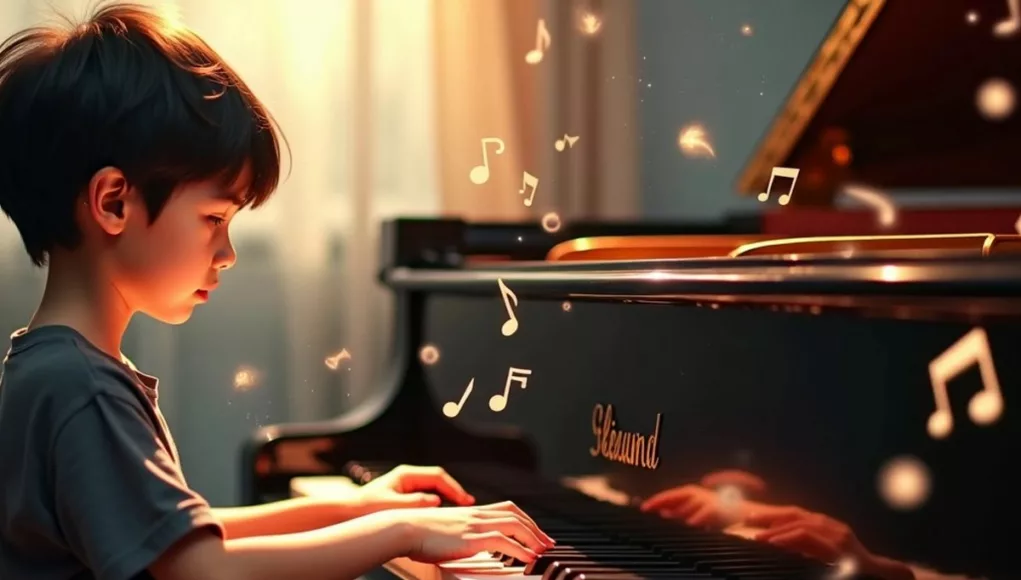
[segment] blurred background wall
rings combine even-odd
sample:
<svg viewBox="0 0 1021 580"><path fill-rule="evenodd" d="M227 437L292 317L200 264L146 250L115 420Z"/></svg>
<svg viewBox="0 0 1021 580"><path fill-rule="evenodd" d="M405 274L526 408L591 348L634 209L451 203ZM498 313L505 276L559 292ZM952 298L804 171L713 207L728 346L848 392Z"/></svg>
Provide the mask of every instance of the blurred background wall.
<svg viewBox="0 0 1021 580"><path fill-rule="evenodd" d="M143 369L161 377L161 404L176 436L189 482L217 506L237 503L239 445L258 425L327 419L359 403L387 361L392 317L386 293L375 284L379 221L395 215L450 215L472 219L527 220L555 210L564 218L712 218L733 210L756 211L755 203L734 195L734 178L843 5L843 0L257 0L178 0L151 2L198 32L240 72L281 123L292 148L291 174L270 206L240 215L231 228L240 259L209 303L181 327L166 326L140 316L132 323L122 349ZM0 219L0 330L9 333L26 324L36 305L45 273L31 268L12 223ZM0 36L51 20L54 10L80 18L91 4L85 0L6 0L0 3ZM687 159L677 149L678 130L694 121L704 125L717 154L714 159ZM481 138L500 137L507 147L501 156L489 149L491 180L478 186L467 179L470 168L482 162ZM526 209L518 195L524 170L541 178L534 206ZM542 17L551 41L539 63L527 64L525 54L536 47L538 18ZM331 371L323 359L346 348L353 358ZM557 152L553 144L565 134L581 137L572 147Z"/></svg>

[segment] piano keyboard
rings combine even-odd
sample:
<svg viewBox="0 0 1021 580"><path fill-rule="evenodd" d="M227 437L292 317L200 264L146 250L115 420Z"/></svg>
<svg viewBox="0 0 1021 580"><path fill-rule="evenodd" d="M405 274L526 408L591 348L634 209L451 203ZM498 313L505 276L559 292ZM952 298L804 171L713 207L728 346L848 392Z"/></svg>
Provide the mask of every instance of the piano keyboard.
<svg viewBox="0 0 1021 580"><path fill-rule="evenodd" d="M849 576L838 575L836 568L772 546L713 530L692 528L629 508L597 500L539 477L503 466L474 464L443 466L481 504L510 500L523 509L558 544L528 564L500 554L480 554L468 559L439 565L444 574L428 576L447 579L470 580L492 577L539 580L629 580L669 578L676 580L851 580ZM353 462L345 466L346 475L361 485L395 467L382 462Z"/></svg>

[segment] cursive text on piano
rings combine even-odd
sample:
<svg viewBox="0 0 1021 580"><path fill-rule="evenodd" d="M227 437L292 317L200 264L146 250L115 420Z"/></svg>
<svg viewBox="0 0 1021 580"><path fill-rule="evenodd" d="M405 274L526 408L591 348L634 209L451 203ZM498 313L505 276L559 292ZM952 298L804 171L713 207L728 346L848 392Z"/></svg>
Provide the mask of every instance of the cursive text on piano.
<svg viewBox="0 0 1021 580"><path fill-rule="evenodd" d="M592 457L602 456L606 459L628 465L654 470L658 467L660 460L658 446L658 441L663 414L657 413L655 427L652 434L647 436L636 432L628 432L616 429L613 404L596 404L593 411L592 420L593 433L596 439L596 445L589 450Z"/></svg>

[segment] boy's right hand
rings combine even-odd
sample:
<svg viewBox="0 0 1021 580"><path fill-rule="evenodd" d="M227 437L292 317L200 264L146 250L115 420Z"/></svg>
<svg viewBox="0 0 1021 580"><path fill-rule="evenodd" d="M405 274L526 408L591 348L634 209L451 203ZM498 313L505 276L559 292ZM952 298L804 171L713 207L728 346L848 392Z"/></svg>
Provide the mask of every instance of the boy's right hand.
<svg viewBox="0 0 1021 580"><path fill-rule="evenodd" d="M408 551L405 555L413 560L429 563L438 563L468 557L484 551L503 553L529 563L555 543L550 537L540 530L534 521L510 501L482 506L396 510L389 511L390 515L403 523L408 533Z"/></svg>

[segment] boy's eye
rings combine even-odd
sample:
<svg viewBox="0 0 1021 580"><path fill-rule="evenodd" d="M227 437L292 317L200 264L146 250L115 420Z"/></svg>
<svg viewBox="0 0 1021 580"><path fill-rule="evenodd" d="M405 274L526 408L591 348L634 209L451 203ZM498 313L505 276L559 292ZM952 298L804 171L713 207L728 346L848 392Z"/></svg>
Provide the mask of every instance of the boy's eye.
<svg viewBox="0 0 1021 580"><path fill-rule="evenodd" d="M222 225L225 221L225 219L219 216L208 216L208 218L207 218L213 225L218 227L218 226Z"/></svg>

